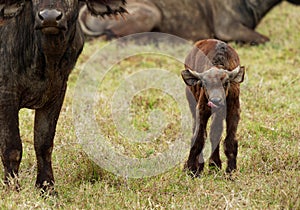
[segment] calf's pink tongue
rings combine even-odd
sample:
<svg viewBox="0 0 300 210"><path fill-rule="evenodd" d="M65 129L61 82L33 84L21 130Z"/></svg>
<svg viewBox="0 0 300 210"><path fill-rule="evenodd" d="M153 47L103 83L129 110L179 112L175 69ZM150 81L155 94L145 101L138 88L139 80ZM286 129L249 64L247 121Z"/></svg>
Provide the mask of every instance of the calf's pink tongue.
<svg viewBox="0 0 300 210"><path fill-rule="evenodd" d="M209 101L207 105L212 108L217 108L218 106L213 103L210 101Z"/></svg>

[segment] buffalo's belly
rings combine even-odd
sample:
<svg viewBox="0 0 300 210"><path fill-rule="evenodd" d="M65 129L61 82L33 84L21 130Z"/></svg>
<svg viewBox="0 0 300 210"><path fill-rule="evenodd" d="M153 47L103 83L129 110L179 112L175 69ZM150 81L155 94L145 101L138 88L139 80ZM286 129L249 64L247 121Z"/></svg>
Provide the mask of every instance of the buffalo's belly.
<svg viewBox="0 0 300 210"><path fill-rule="evenodd" d="M38 109L43 107L50 101L52 97L39 92L26 92L22 97L20 103L20 108Z"/></svg>
<svg viewBox="0 0 300 210"><path fill-rule="evenodd" d="M62 100L64 94L66 90L67 82L67 75L64 77L57 77L51 79L49 78L42 79L35 77L31 77L19 76L15 74L9 77L7 75L6 77L0 74L0 106L4 107L9 106L13 106L17 109L25 108L36 109L42 108L53 103L57 100Z"/></svg>
<svg viewBox="0 0 300 210"><path fill-rule="evenodd" d="M159 28L159 31L166 33L173 34L186 39L196 41L201 39L205 39L214 37L214 35L212 31L208 28L205 22L201 21L196 21L199 19L192 19L184 21L185 17L180 17L180 15L177 15L173 18L171 18L163 20ZM177 21L180 20L182 21Z"/></svg>

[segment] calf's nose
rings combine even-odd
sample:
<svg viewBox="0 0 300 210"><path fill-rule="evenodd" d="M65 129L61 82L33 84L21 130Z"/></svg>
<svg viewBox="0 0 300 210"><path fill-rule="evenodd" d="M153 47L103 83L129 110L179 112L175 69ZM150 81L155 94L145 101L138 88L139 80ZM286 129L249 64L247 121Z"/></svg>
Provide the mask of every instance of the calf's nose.
<svg viewBox="0 0 300 210"><path fill-rule="evenodd" d="M222 101L222 100L223 99L219 98L215 97L217 98L211 98L210 100L213 104L217 106L221 105Z"/></svg>
<svg viewBox="0 0 300 210"><path fill-rule="evenodd" d="M59 11L55 9L43 9L45 10L41 10L38 14L39 19L45 24L58 24L58 22L62 19L63 15L62 12Z"/></svg>

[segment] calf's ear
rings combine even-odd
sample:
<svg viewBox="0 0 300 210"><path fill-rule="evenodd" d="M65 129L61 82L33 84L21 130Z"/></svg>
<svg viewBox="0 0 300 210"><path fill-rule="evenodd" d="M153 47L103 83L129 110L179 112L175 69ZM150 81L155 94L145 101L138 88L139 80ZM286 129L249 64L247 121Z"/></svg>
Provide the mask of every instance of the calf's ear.
<svg viewBox="0 0 300 210"><path fill-rule="evenodd" d="M116 15L120 13L125 13L127 12L125 8L124 10L125 3L126 5L126 0L79 0L85 2L90 12L94 15L98 15L103 16L108 15L108 16L112 15Z"/></svg>
<svg viewBox="0 0 300 210"><path fill-rule="evenodd" d="M183 79L186 84L186 85L190 86L194 86L198 84L202 85L201 84L201 76L200 74L189 69L188 69L181 71L181 75Z"/></svg>
<svg viewBox="0 0 300 210"><path fill-rule="evenodd" d="M232 71L228 71L230 81L233 82L238 83L242 83L244 79L245 69L245 67L243 66L239 66Z"/></svg>

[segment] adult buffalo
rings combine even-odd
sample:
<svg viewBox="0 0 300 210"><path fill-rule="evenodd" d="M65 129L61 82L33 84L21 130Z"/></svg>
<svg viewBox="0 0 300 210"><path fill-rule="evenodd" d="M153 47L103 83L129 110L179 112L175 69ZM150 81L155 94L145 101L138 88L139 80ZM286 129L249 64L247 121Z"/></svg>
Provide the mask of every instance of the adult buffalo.
<svg viewBox="0 0 300 210"><path fill-rule="evenodd" d="M269 38L259 33L254 30L261 20L267 13L271 9L283 0L180 0L128 0L127 9L131 15L126 16L126 21L119 21L107 18L103 20L93 16L88 13L86 8L81 9L79 20L85 34L92 36L99 36L104 35L108 38L118 37L140 32L158 31L173 34L183 38L195 41L201 39L214 38L226 41L236 41L244 43L260 44L269 40ZM300 4L300 0L287 0L294 4Z"/></svg>
<svg viewBox="0 0 300 210"><path fill-rule="evenodd" d="M37 173L36 186L45 190L52 188L54 181L51 159L56 126L66 90L68 77L75 64L78 57L82 50L84 42L84 35L77 20L81 3L86 3L88 9L95 15L110 15L125 11L122 6L125 4L125 0L88 0L84 1L72 0L39 0L5 1L1 0L0 5L3 24L0 28L0 127L0 141L1 157L4 167L5 183L10 184L11 178L17 177L22 155L22 144L20 139L18 113L21 108L35 109L34 136L34 145L37 161Z"/></svg>

